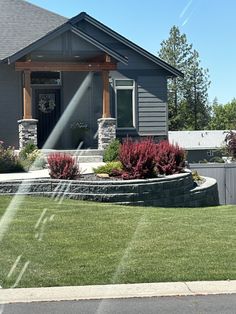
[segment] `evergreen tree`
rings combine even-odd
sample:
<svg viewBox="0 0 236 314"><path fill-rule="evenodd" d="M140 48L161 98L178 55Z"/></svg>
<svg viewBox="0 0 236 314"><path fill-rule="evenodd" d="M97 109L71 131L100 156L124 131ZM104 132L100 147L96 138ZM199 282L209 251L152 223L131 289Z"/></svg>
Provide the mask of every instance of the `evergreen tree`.
<svg viewBox="0 0 236 314"><path fill-rule="evenodd" d="M185 34L181 34L177 26L173 26L171 29L169 38L161 43L161 48L159 53L159 57L179 70L184 73L184 79L180 78L174 78L168 81L168 101L170 130L197 129L205 128L208 123L210 115L209 114L209 108L207 102L208 95L207 90L209 86L209 79L208 70L204 70L200 65L199 55L197 51L192 49L192 45L187 42L187 38Z"/></svg>
<svg viewBox="0 0 236 314"><path fill-rule="evenodd" d="M189 60L189 64L185 73L184 84L184 97L186 101L187 106L185 116L186 114L188 118L186 122L185 128L197 130L203 129L207 126L210 119L210 108L208 104L208 88L210 83L209 80L208 70L203 69L200 65L199 56L198 52L194 49Z"/></svg>
<svg viewBox="0 0 236 314"><path fill-rule="evenodd" d="M209 129L216 130L235 130L236 128L236 99L234 98L231 102L224 104L226 105L219 104L216 98L213 102L212 111L212 115L211 120L209 124Z"/></svg>

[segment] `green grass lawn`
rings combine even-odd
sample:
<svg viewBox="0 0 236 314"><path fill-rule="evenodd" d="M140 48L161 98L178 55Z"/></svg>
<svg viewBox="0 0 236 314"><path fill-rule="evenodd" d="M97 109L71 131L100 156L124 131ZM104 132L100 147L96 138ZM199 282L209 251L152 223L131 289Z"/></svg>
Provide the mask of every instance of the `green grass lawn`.
<svg viewBox="0 0 236 314"><path fill-rule="evenodd" d="M147 282L236 279L236 206L223 206L207 208L170 208L130 207L110 205L69 200L64 200L61 205L52 199L27 197L25 198L7 232L0 243L0 286L7 288L14 284L26 262L30 262L17 287L55 286ZM12 198L0 196L0 215L4 214ZM20 261L13 270L12 266L19 255ZM45 213L40 223L39 219L44 209ZM6 277L11 269L11 275Z"/></svg>

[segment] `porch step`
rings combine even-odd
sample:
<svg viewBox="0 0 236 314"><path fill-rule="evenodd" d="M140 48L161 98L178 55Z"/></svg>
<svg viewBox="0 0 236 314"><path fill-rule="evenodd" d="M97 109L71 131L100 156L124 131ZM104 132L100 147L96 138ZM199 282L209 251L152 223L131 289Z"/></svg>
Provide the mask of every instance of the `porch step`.
<svg viewBox="0 0 236 314"><path fill-rule="evenodd" d="M83 163L103 162L103 152L102 150L94 149L90 149L72 150L55 150L45 149L41 151L44 155L46 158L49 154L54 153L64 153L77 157L78 162Z"/></svg>
<svg viewBox="0 0 236 314"><path fill-rule="evenodd" d="M88 163L103 162L103 156L77 156L77 159L79 163Z"/></svg>

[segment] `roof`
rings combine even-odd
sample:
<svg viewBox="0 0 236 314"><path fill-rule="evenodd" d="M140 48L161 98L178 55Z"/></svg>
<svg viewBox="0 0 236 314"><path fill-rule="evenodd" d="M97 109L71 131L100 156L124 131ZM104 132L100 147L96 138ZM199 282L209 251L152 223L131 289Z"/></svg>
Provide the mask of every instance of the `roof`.
<svg viewBox="0 0 236 314"><path fill-rule="evenodd" d="M68 27L68 23L75 28L77 23L80 21L85 20L127 46L154 63L160 66L170 73L170 76L178 76L183 77L183 73L157 57L127 39L87 14L88 13L83 12L69 20L68 19L22 0L0 0L0 30L0 61L7 59L12 62L16 60L15 56L21 55L27 51L29 52L38 47L51 38L53 34L58 34ZM90 40L102 45L102 43L100 43L90 36ZM85 37L90 35L83 33ZM120 54L118 60L123 57Z"/></svg>
<svg viewBox="0 0 236 314"><path fill-rule="evenodd" d="M0 0L0 61L10 56L36 41L66 22L68 19L57 14L51 12L22 0Z"/></svg>
<svg viewBox="0 0 236 314"><path fill-rule="evenodd" d="M220 148L225 145L225 142L224 142L226 135L229 131L227 130L204 130L200 131L169 131L168 134L169 142L172 143L177 144L181 147L187 150L197 150L212 149L216 149Z"/></svg>

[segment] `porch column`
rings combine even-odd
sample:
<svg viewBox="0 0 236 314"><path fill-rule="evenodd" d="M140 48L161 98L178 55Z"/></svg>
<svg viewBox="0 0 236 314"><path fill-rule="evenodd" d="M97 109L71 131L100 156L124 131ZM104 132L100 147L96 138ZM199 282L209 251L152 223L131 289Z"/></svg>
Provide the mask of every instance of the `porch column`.
<svg viewBox="0 0 236 314"><path fill-rule="evenodd" d="M103 89L103 109L102 118L98 119L98 149L103 150L116 138L116 120L115 118L111 118L110 107L110 95L109 88L110 90L109 77L109 71L102 71Z"/></svg>
<svg viewBox="0 0 236 314"><path fill-rule="evenodd" d="M31 142L37 145L37 124L38 120L34 119L32 119L32 106L31 79L31 75L30 77L31 72L28 70L24 70L23 75L24 84L23 85L23 119L22 119L18 121L19 127L19 149L21 149L25 147L28 142Z"/></svg>
<svg viewBox="0 0 236 314"><path fill-rule="evenodd" d="M110 112L110 101L109 84L109 71L104 71L102 72L103 88L103 113L102 118L109 118L111 117Z"/></svg>
<svg viewBox="0 0 236 314"><path fill-rule="evenodd" d="M23 108L24 112L23 115L23 119L32 119L32 113L31 102L32 104L31 95L31 76L30 78L31 73L29 70L25 70L23 76L24 76L24 80L23 97L23 103L24 101Z"/></svg>

